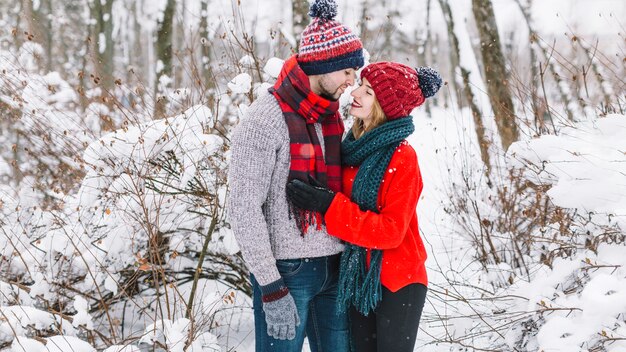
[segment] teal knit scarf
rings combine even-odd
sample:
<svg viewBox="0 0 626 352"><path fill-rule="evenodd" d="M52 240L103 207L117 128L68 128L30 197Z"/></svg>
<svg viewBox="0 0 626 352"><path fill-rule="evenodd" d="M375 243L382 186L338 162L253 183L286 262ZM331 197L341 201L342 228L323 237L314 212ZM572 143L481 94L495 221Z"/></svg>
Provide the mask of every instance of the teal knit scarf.
<svg viewBox="0 0 626 352"><path fill-rule="evenodd" d="M369 210L378 213L377 200L381 183L390 161L396 149L414 130L412 116L391 120L372 130L367 132L356 141L351 130L342 143L342 164L350 166L360 166L352 186L351 200L359 205L360 209L364 211ZM366 249L352 244L346 244L341 260L338 294L338 304L340 311L345 311L352 304L360 313L367 316L377 305L382 295L382 289L380 279L382 256L382 250L371 250L370 266L368 271L366 260Z"/></svg>

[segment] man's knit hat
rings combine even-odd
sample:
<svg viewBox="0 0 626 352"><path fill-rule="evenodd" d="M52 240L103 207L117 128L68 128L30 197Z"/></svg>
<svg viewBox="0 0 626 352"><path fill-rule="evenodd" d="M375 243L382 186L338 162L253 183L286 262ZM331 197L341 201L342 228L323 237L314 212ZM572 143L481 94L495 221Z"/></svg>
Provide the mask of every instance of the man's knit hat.
<svg viewBox="0 0 626 352"><path fill-rule="evenodd" d="M363 66L364 62L362 42L349 28L334 20L337 13L337 5L334 0L315 0L310 7L309 15L312 19L311 23L306 27L301 36L297 61L304 72L308 75L318 75L350 68L358 68Z"/></svg>
<svg viewBox="0 0 626 352"><path fill-rule="evenodd" d="M388 120L391 120L409 115L413 109L423 104L426 98L432 97L438 91L442 84L442 80L438 72L429 67L420 67L416 69L399 63L389 62L379 62L368 65L361 72L361 78L367 79L372 87L379 103Z"/></svg>

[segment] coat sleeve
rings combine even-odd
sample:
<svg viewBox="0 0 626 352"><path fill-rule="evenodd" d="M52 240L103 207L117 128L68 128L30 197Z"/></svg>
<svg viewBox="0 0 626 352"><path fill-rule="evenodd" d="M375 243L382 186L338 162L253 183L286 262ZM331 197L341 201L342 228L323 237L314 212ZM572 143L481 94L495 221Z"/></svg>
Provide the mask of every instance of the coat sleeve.
<svg viewBox="0 0 626 352"><path fill-rule="evenodd" d="M384 184L389 182L387 188L380 186L385 191L378 199L380 213L360 210L359 206L342 193L337 193L325 216L326 225L329 234L345 241L362 247L376 249L388 249L398 247L402 242L408 230L410 222L416 211L417 202L423 186L415 152L411 146L401 149L396 151L383 180Z"/></svg>

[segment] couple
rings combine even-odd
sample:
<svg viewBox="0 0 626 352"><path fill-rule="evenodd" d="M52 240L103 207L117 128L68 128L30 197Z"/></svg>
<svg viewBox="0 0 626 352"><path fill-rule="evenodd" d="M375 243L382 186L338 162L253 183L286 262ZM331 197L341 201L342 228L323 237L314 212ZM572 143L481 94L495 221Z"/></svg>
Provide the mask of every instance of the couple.
<svg viewBox="0 0 626 352"><path fill-rule="evenodd" d="M233 134L231 151L229 213L234 232L251 275L255 321L256 351L300 351L307 335L312 351L412 351L427 290L426 252L418 231L416 206L423 186L415 151L405 140L414 130L410 112L439 90L441 79L437 73L427 68L417 70L399 63L383 62L370 64L361 71L361 84L352 93L354 101L349 111L356 121L342 142L344 127L338 111L340 94L355 83L355 72L364 64L362 43L348 28L335 21L336 5L327 0L313 2L310 14L314 19L302 34L299 53L286 61L273 89L253 103Z"/></svg>

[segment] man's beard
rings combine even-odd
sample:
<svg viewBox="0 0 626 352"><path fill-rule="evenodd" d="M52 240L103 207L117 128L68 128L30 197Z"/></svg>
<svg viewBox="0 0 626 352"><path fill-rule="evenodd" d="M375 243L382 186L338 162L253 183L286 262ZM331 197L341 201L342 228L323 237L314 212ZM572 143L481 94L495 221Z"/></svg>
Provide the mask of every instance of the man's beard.
<svg viewBox="0 0 626 352"><path fill-rule="evenodd" d="M340 98L339 97L335 98L332 94L325 92L324 92L320 94L321 97L331 101L336 101Z"/></svg>
<svg viewBox="0 0 626 352"><path fill-rule="evenodd" d="M320 85L320 87L321 91L319 95L324 98L331 101L336 101L340 99L341 94L338 94L339 87L336 88L334 92L330 92L325 85L323 81L322 81ZM337 95L336 97L334 96Z"/></svg>

